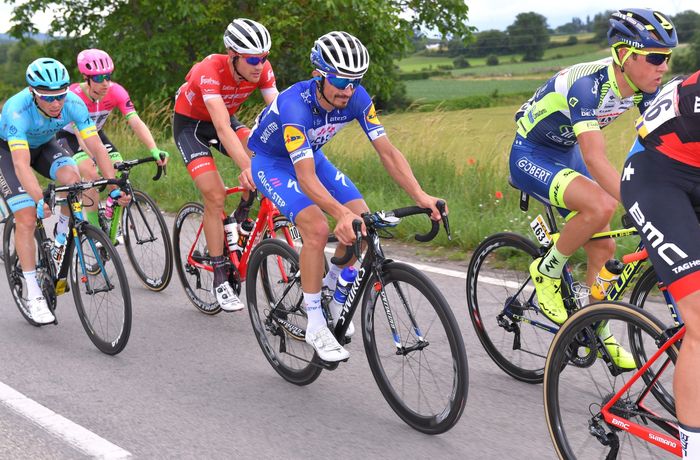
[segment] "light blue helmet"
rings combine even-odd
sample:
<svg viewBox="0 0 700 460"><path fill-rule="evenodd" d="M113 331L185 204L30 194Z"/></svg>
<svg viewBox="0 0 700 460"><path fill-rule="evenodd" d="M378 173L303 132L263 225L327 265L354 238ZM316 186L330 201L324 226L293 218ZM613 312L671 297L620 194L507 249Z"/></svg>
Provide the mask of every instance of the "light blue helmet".
<svg viewBox="0 0 700 460"><path fill-rule="evenodd" d="M333 31L322 36L316 40L311 51L310 58L312 65L317 69L323 72L342 75L357 78L361 78L366 72L369 66L369 54L367 50L360 40L346 32L338 31Z"/></svg>
<svg viewBox="0 0 700 460"><path fill-rule="evenodd" d="M58 90L66 88L70 83L70 78L67 70L63 64L53 58L38 58L30 64L26 71L26 80L29 86L33 88L49 90Z"/></svg>
<svg viewBox="0 0 700 460"><path fill-rule="evenodd" d="M609 21L610 25L607 36L609 44L613 46L623 44L639 49L648 48L675 48L678 44L677 32L671 20L660 12L648 9L629 8L631 9L623 9L613 13Z"/></svg>

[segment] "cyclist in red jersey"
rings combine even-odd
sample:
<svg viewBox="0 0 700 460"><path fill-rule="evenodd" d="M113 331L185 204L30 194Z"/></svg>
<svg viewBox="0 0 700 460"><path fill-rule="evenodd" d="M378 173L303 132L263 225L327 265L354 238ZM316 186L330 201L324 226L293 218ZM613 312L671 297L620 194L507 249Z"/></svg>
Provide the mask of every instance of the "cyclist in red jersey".
<svg viewBox="0 0 700 460"><path fill-rule="evenodd" d="M700 70L687 78L679 78L667 83L637 122L638 138L629 155L622 173L621 192L623 202L641 235L655 270L677 303L686 331L677 361L673 384L683 457L689 459L700 459L700 336L700 232L698 212L700 208Z"/></svg>
<svg viewBox="0 0 700 460"><path fill-rule="evenodd" d="M235 294L228 281L228 266L223 255L224 230L221 219L226 195L224 183L216 168L210 149L211 144L234 161L242 169L239 177L240 185L252 191L255 187L250 168L250 155L247 149L247 140L250 130L236 119L234 115L240 106L255 89L259 88L266 104L271 103L278 94L273 70L267 58L271 47L270 34L263 25L249 19L240 18L232 21L223 37L228 54L213 54L193 66L186 77L186 81L177 91L173 124L174 139L191 176L202 195L204 204L203 226L208 249L214 269L214 290L218 303L224 311L239 311L245 306ZM245 218L248 211L240 206L235 216L239 221Z"/></svg>

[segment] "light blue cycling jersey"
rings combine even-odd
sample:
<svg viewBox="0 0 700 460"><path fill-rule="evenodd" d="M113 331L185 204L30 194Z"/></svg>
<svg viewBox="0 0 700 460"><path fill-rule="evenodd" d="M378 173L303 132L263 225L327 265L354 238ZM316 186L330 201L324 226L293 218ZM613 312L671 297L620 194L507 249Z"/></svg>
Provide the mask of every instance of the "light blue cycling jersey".
<svg viewBox="0 0 700 460"><path fill-rule="evenodd" d="M577 136L584 132L598 130L606 126L620 116L627 110L636 105L643 114L658 92L650 93L640 92L626 98L622 98L614 73L612 58L574 65L561 71L538 89L530 100L525 103L516 114L517 134L533 143L550 147L562 151L567 151L577 143Z"/></svg>
<svg viewBox="0 0 700 460"><path fill-rule="evenodd" d="M76 94L68 91L62 111L57 119L48 117L39 110L29 89L25 89L8 99L3 108L0 120L0 137L7 142L11 151L22 149L36 148L50 141L56 133L69 123L74 122L78 128L83 139L96 135L96 127L89 115L86 105Z"/></svg>
<svg viewBox="0 0 700 460"><path fill-rule="evenodd" d="M277 97L258 117L250 135L248 146L255 154L271 157L287 157L294 163L306 158L313 158L315 153L346 125L353 120L357 120L369 139L373 141L384 135L385 131L377 116L371 98L361 85L356 88L346 108L327 111L321 107L316 98L316 81L312 79L296 83L281 93Z"/></svg>

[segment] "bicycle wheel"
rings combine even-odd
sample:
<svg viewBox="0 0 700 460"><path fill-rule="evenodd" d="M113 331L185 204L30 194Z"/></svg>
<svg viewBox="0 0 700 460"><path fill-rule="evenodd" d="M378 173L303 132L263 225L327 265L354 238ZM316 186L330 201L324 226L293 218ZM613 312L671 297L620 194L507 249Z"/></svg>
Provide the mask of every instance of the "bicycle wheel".
<svg viewBox="0 0 700 460"><path fill-rule="evenodd" d="M363 342L371 371L385 399L400 418L416 430L429 434L443 433L453 427L461 416L466 403L468 388L468 369L466 353L460 330L449 306L434 284L417 269L402 263L392 262L383 266L381 276L384 283L381 290L376 274L372 276L363 295L362 314ZM398 336L394 337L389 324L396 326ZM396 340L400 340L401 350L397 351ZM390 312L385 310L384 299Z"/></svg>
<svg viewBox="0 0 700 460"><path fill-rule="evenodd" d="M530 240L514 233L499 233L490 236L475 249L469 264L466 283L467 303L472 324L479 339L488 354L499 367L512 377L528 383L541 383L547 351L553 337L552 332L533 325L532 320L555 329L559 327L541 313L536 302L535 288L529 273L529 265L539 254L539 248Z"/></svg>
<svg viewBox="0 0 700 460"><path fill-rule="evenodd" d="M307 319L303 306L303 299L299 274L298 254L286 243L275 239L268 239L263 241L254 248L251 254L246 285L246 295L250 318L256 338L266 358L276 372L286 380L297 385L308 385L317 379L322 369L313 363L315 352L299 335L295 336L282 326L282 321L299 331L304 331Z"/></svg>
<svg viewBox="0 0 700 460"><path fill-rule="evenodd" d="M137 190L133 190L132 201L124 210L122 224L127 255L140 280L150 290L158 292L166 288L171 280L173 267L173 257L169 232L164 218L154 200L144 192Z"/></svg>
<svg viewBox="0 0 700 460"><path fill-rule="evenodd" d="M31 319L26 303L26 284L16 251L14 243L15 225L13 216L9 216L5 223L3 231L3 239L2 250L5 257L4 264L9 287L16 305L21 314L28 323L35 326L42 326ZM42 239L37 228L34 236L36 248L35 255L37 280L44 296L51 311L55 310L57 302L54 285L54 271L53 260L42 249Z"/></svg>
<svg viewBox="0 0 700 460"><path fill-rule="evenodd" d="M593 346L588 338L602 321L607 321L618 342L629 351L631 347L628 330L637 330L647 350L657 349L664 340L664 325L650 314L631 305L620 303L599 303L588 306L570 317L553 340L546 363L544 382L545 412L550 435L559 457L567 459L582 458L601 459L608 455L615 444L620 447L616 458L661 458L665 452L647 442L605 422L600 410L630 379L634 372L612 373L601 353L605 349L597 337ZM669 427L667 423L677 424L674 413L668 411L654 397L648 397L648 385L644 379L637 379L612 408L611 412L619 417L659 430L665 425L668 433L677 437L677 427ZM652 365L647 372L658 377L658 383L670 388L678 350L673 346ZM636 366L641 367L639 360Z"/></svg>
<svg viewBox="0 0 700 460"><path fill-rule="evenodd" d="M93 226L84 223L79 227L78 234L79 246L74 249L71 270L71 287L78 314L85 330L93 344L103 353L114 355L122 351L128 342L131 326L131 301L126 274L122 263L115 249L104 233Z"/></svg>
<svg viewBox="0 0 700 460"><path fill-rule="evenodd" d="M175 267L186 294L188 298L197 309L203 313L211 315L219 313L221 309L213 292L213 271L206 270L190 264L187 259L191 249L193 258L205 265L210 266L210 260L202 225L204 209L200 203L189 202L182 206L175 219L173 234L173 244Z"/></svg>

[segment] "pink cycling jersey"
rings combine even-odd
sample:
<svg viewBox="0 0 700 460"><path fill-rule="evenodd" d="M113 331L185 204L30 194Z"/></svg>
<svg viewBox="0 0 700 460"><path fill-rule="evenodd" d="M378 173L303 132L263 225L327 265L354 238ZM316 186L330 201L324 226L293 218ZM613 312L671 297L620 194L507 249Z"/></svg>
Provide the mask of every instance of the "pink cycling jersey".
<svg viewBox="0 0 700 460"><path fill-rule="evenodd" d="M101 130L110 114L115 107L127 118L132 114L136 113L134 106L125 88L115 82L111 82L106 95L100 101L95 101L89 97L87 93L88 89L81 84L77 83L70 85L70 90L81 98L86 105L90 116L94 122L98 131ZM72 133L73 129L71 125L67 125L63 129Z"/></svg>

